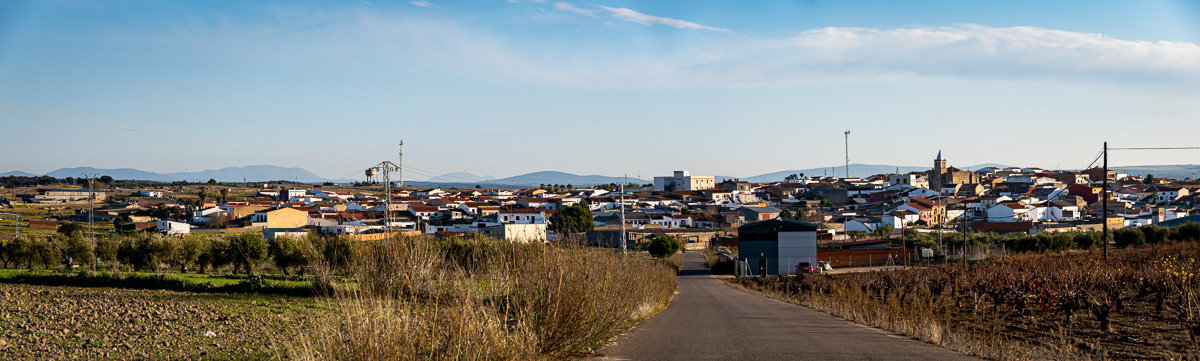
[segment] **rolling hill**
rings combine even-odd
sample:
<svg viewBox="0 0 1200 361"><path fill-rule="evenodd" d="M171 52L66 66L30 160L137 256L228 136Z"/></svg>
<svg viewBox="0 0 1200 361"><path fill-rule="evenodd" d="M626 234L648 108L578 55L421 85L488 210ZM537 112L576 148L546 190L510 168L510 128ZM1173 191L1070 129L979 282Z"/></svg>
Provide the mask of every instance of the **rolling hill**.
<svg viewBox="0 0 1200 361"><path fill-rule="evenodd" d="M202 182L212 179L224 182L258 181L289 180L303 182L323 182L328 180L303 169L295 167L289 168L267 165L259 165L255 166L231 167L193 172L158 173L129 168L111 169L104 169L89 167L62 168L45 174L56 178L75 177L82 177L84 173L97 173L101 175L107 175L119 180L139 180L163 182L185 181L194 182Z"/></svg>

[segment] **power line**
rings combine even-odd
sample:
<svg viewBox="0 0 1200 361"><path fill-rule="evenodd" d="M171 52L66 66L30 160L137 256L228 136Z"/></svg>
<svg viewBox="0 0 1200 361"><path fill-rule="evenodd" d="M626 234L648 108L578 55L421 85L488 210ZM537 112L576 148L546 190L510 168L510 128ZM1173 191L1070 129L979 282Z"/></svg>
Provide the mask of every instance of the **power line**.
<svg viewBox="0 0 1200 361"><path fill-rule="evenodd" d="M1127 147L1123 148L1107 148L1111 151L1112 150L1200 150L1200 147Z"/></svg>
<svg viewBox="0 0 1200 361"><path fill-rule="evenodd" d="M1084 170L1091 169L1093 165L1095 165L1097 161L1099 161L1104 154L1104 150L1101 150L1097 155L1095 159L1087 166L1083 168Z"/></svg>

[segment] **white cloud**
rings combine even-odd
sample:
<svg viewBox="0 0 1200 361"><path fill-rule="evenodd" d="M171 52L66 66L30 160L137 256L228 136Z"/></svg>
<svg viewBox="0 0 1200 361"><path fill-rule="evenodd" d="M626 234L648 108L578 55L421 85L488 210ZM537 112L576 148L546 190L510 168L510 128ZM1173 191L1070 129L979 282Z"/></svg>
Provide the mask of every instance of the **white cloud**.
<svg viewBox="0 0 1200 361"><path fill-rule="evenodd" d="M410 1L410 4L420 7L437 7L436 5L431 3L427 1L419 0L415 0L417 1Z"/></svg>
<svg viewBox="0 0 1200 361"><path fill-rule="evenodd" d="M558 2L554 4L554 8L560 11L564 11L581 15L592 17L596 17L598 12L597 10L582 9L575 6L569 3L563 2Z"/></svg>
<svg viewBox="0 0 1200 361"><path fill-rule="evenodd" d="M724 57L721 61L742 64L763 62L754 60L755 56L770 56L771 66L762 69L770 69L782 76L801 74L864 74L868 75L907 74L923 76L976 77L1080 77L1125 78L1149 76L1183 76L1193 78L1200 74L1200 47L1193 43L1136 41L1116 39L1102 35L1031 27L996 28L968 24L927 29L913 28L885 30L865 28L828 28L806 31L795 37L761 42L747 46L745 55Z"/></svg>
<svg viewBox="0 0 1200 361"><path fill-rule="evenodd" d="M628 8L617 8L599 5L593 5L598 9L583 9L566 2L558 2L553 5L556 10L563 11L595 18L602 17L609 17L621 20L647 25L662 25L682 29L690 29L709 30L727 32L731 30L707 26L684 20L662 17L645 14Z"/></svg>
<svg viewBox="0 0 1200 361"><path fill-rule="evenodd" d="M320 23L319 32L237 26L192 29L191 34L155 33L165 47L188 47L217 56L302 61L294 59L325 58L370 67L393 67L399 71L437 72L454 76L494 81L578 87L630 88L649 87L731 87L783 86L837 82L930 78L953 79L1046 80L1177 87L1195 93L1200 82L1200 45L1184 42L1125 40L1102 35L1032 27L996 28L970 24L939 27L886 29L835 27L809 30L790 37L758 39L724 35L664 39L670 43L643 41L655 33L603 42L543 42L538 38L515 37L459 22L364 12L286 16L296 29L312 29ZM609 18L604 8L580 10L583 16L591 12L601 19ZM579 10L568 3L555 3L559 11ZM178 39L195 39L187 46Z"/></svg>
<svg viewBox="0 0 1200 361"><path fill-rule="evenodd" d="M605 10L606 15L619 19L646 25L663 25L683 29L698 29L731 32L731 30L701 25L693 22L683 20L654 16L642 13L626 8L616 8L597 5L598 8Z"/></svg>

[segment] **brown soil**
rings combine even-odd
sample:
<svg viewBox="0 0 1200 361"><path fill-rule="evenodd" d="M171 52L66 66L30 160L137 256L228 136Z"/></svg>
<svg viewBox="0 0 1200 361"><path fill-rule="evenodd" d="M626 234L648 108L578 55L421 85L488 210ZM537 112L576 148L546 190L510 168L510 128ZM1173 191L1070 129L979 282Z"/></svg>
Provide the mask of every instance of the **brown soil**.
<svg viewBox="0 0 1200 361"><path fill-rule="evenodd" d="M266 359L285 354L284 347L303 330L310 329L329 313L311 298L253 295L214 295L155 290L133 290L101 288L58 287L0 284L0 360L130 359L139 360L210 359Z"/></svg>

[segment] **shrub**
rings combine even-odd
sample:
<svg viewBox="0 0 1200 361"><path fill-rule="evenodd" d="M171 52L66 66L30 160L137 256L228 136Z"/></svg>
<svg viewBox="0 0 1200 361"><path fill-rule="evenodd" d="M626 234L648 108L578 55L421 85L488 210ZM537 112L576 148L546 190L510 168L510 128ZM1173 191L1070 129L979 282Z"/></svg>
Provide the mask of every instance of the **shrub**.
<svg viewBox="0 0 1200 361"><path fill-rule="evenodd" d="M1089 249L1095 245L1099 243L1100 234L1093 232L1087 232L1085 233L1079 233L1074 236L1074 242L1077 247L1084 249Z"/></svg>
<svg viewBox="0 0 1200 361"><path fill-rule="evenodd" d="M1189 222L1182 225L1177 228L1178 236L1180 240L1189 240L1193 241L1200 240L1200 223Z"/></svg>
<svg viewBox="0 0 1200 361"><path fill-rule="evenodd" d="M63 243L63 255L69 259L71 264L90 265L94 265L94 253L92 245L83 235L82 232L74 232L62 239Z"/></svg>
<svg viewBox="0 0 1200 361"><path fill-rule="evenodd" d="M1168 238L1171 232L1171 228L1163 227L1156 225L1146 225L1138 228L1144 235L1145 241L1146 243L1153 244L1165 243L1169 241Z"/></svg>
<svg viewBox="0 0 1200 361"><path fill-rule="evenodd" d="M594 229L594 220L590 210L582 205L577 204L559 210L549 217L549 230L559 234L564 234L584 232L590 231Z"/></svg>
<svg viewBox="0 0 1200 361"><path fill-rule="evenodd" d="M58 234L68 235L79 232L80 233L86 233L88 230L87 226L79 223L69 222L58 225L57 232Z"/></svg>
<svg viewBox="0 0 1200 361"><path fill-rule="evenodd" d="M427 238L398 238L360 244L362 257L349 263L358 283L355 289L335 288L335 300L330 302L343 313L326 327L315 332L316 338L300 338L289 359L308 360L482 359L567 359L598 347L617 330L663 306L674 291L674 271L639 257L622 257L620 253L540 244L521 244L471 237L438 241ZM484 270L477 274L469 269Z"/></svg>
<svg viewBox="0 0 1200 361"><path fill-rule="evenodd" d="M115 267L118 263L118 252L123 238L113 237L102 237L95 240L94 257L101 263L108 267Z"/></svg>
<svg viewBox="0 0 1200 361"><path fill-rule="evenodd" d="M205 252L201 253L196 262L200 272L204 272L208 266L215 270L231 263L230 241L223 237L203 238L207 245Z"/></svg>
<svg viewBox="0 0 1200 361"><path fill-rule="evenodd" d="M302 248L306 240L297 239L292 237L280 236L271 241L268 251L274 262L275 266L281 270L285 275L289 274L288 269L292 267L308 267L309 261L305 253Z"/></svg>
<svg viewBox="0 0 1200 361"><path fill-rule="evenodd" d="M357 257L356 256L353 245L350 239L346 237L334 237L323 242L323 255L324 261L333 272L338 273L347 273L355 266Z"/></svg>
<svg viewBox="0 0 1200 361"><path fill-rule="evenodd" d="M248 274L253 274L254 269L258 267L267 257L269 247L266 241L260 233L251 233L247 232L228 237L229 243L228 254L235 273L240 269L244 271Z"/></svg>
<svg viewBox="0 0 1200 361"><path fill-rule="evenodd" d="M202 255L206 253L209 243L206 236L188 236L181 239L170 241L170 246L169 258L172 263L179 267L180 273L186 273L189 266L195 266L200 269L204 268L198 264Z"/></svg>
<svg viewBox="0 0 1200 361"><path fill-rule="evenodd" d="M138 270L146 270L157 271L161 264L169 257L171 249L171 245L159 235L143 233L134 235L130 237L124 238L117 250L117 258L123 262Z"/></svg>
<svg viewBox="0 0 1200 361"><path fill-rule="evenodd" d="M64 236L60 233L49 237L32 237L31 250L31 256L35 262L38 262L46 268L52 268L61 263L63 247L65 244Z"/></svg>
<svg viewBox="0 0 1200 361"><path fill-rule="evenodd" d="M1146 244L1145 234L1137 229L1133 228L1124 228L1113 231L1115 243L1118 247L1127 247L1138 246Z"/></svg>
<svg viewBox="0 0 1200 361"><path fill-rule="evenodd" d="M927 248L933 249L937 249L937 242L929 237L924 236L920 236L911 240L910 244L912 249Z"/></svg>
<svg viewBox="0 0 1200 361"><path fill-rule="evenodd" d="M652 256L659 259L675 254L681 247L680 243L675 238L668 236L656 236L650 243L648 249L647 249Z"/></svg>
<svg viewBox="0 0 1200 361"><path fill-rule="evenodd" d="M1042 232L1037 235L1038 242L1037 249L1039 252L1054 251L1063 251L1075 248L1074 237L1067 233L1051 232Z"/></svg>
<svg viewBox="0 0 1200 361"><path fill-rule="evenodd" d="M35 237L28 234L16 237L5 244L5 268L10 262L16 265L24 263L27 268L31 268L34 260L33 254L34 250Z"/></svg>

